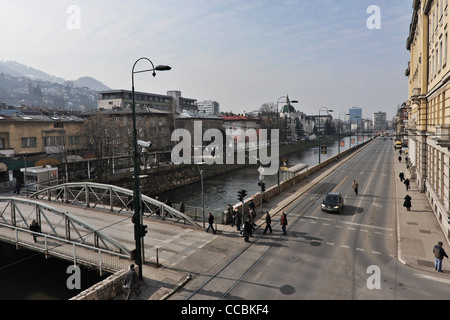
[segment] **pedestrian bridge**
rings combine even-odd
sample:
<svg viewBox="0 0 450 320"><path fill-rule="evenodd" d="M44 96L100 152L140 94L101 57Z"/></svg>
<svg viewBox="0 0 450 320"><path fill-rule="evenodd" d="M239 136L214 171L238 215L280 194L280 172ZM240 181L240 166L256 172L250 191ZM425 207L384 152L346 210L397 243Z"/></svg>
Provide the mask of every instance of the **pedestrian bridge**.
<svg viewBox="0 0 450 320"><path fill-rule="evenodd" d="M30 195L30 198L56 202L62 202L66 204L81 205L90 208L108 210L112 212L128 214L133 211L133 203L134 195L132 190L127 189L111 185L88 182L84 183L68 183L49 187L39 191ZM178 222L182 220L184 223L200 228L200 226L194 219L170 206L157 200L145 195L141 195L141 210L143 215L147 217L159 217L163 219L171 219Z"/></svg>
<svg viewBox="0 0 450 320"><path fill-rule="evenodd" d="M67 212L55 208L37 201L21 198L10 198L0 197L0 240L14 244L17 248L22 247L44 253L46 257L50 255L81 264L97 268L102 272L114 272L124 268L129 264L130 250L123 244L114 239L100 229ZM41 228L40 233L30 231L30 224L33 219L37 221ZM33 235L38 237L33 241Z"/></svg>

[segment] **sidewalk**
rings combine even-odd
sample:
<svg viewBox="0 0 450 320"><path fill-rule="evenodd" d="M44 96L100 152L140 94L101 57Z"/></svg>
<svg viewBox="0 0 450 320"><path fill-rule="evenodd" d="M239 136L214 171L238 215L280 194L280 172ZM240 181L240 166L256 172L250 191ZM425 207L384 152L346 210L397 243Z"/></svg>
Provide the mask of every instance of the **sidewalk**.
<svg viewBox="0 0 450 320"><path fill-rule="evenodd" d="M400 181L399 175L402 171L406 178L410 178L410 173L406 166L405 157L402 153L403 158L401 163L398 160L398 152L395 153L394 160L396 188L395 194L397 222L398 258L400 262L408 266L426 271L435 272L436 275L443 275L446 279L450 273L450 260L444 258L442 267L443 273L436 272L434 268L434 260L433 247L440 241L444 242L443 249L450 255L450 244L438 222L437 218L425 194L418 191L416 181L410 181L410 189L407 191L404 183ZM412 206L410 212L403 206L404 198L407 194L411 197Z"/></svg>

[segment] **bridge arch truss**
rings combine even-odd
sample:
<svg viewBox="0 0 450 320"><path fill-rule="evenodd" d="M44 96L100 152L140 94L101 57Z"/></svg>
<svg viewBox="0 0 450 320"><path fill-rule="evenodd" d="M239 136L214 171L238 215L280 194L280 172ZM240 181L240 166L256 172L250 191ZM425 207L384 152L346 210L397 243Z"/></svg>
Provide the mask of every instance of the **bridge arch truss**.
<svg viewBox="0 0 450 320"><path fill-rule="evenodd" d="M29 197L48 201L63 202L67 204L78 205L94 208L108 210L111 212L124 213L133 213L133 202L134 194L132 190L127 189L112 185L88 182L83 183L68 183L49 187L34 193ZM183 220L185 224L200 228L199 224L189 216L164 203L143 194L141 196L141 208L143 216L147 217L154 216L159 216L164 220L167 218L177 221Z"/></svg>

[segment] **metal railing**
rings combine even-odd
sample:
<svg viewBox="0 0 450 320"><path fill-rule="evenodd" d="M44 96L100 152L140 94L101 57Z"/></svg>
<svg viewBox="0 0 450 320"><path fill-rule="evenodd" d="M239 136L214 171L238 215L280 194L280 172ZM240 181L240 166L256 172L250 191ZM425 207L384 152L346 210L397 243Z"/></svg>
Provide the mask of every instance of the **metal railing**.
<svg viewBox="0 0 450 320"><path fill-rule="evenodd" d="M54 256L65 260L72 261L74 265L81 264L90 267L94 267L98 269L100 273L105 272L112 273L125 268L130 264L130 255L111 251L100 248L64 239L43 233L39 233L11 225L0 223L0 239L7 242L14 244L16 248L23 247L35 251L42 252L46 257L50 256ZM36 237L36 242L34 242L33 237Z"/></svg>

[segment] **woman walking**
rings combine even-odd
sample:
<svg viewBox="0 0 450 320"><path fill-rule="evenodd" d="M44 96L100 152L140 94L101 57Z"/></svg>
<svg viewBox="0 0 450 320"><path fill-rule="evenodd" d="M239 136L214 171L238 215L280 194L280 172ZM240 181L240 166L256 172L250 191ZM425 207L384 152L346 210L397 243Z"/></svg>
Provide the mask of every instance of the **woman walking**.
<svg viewBox="0 0 450 320"><path fill-rule="evenodd" d="M407 211L410 211L411 205L412 207L411 202L411 197L407 194L404 199L404 203L403 206L407 208Z"/></svg>

